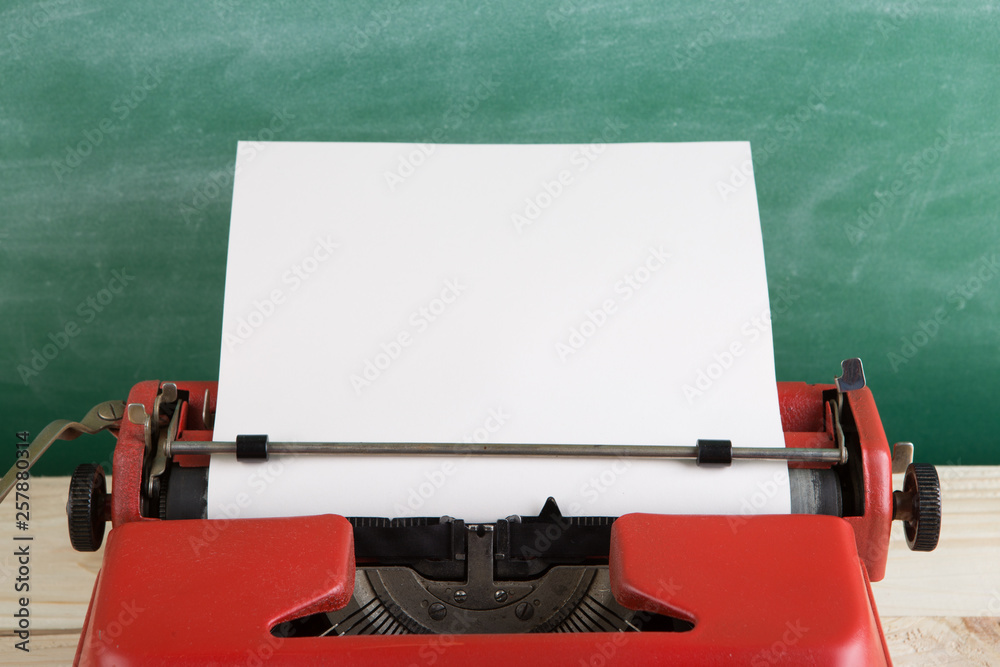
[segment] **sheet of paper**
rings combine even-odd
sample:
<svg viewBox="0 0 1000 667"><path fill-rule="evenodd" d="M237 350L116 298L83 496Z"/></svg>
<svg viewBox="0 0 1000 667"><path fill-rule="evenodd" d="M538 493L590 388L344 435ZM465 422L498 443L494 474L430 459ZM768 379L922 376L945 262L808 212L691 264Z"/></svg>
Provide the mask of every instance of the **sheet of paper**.
<svg viewBox="0 0 1000 667"><path fill-rule="evenodd" d="M752 174L734 187L731 175L751 165L749 143L566 145L428 145L284 142L239 144L229 247L215 440L233 441L238 434L268 433L272 441L693 444L700 438L731 439L736 446L783 446L776 390L763 249ZM619 515L630 512L689 513L788 513L787 470L782 463L737 461L731 468L711 469L671 460L394 457L275 457L263 464L215 456L209 472L209 515L252 517L334 513L350 516L450 516L490 522L513 514L536 515L547 497L555 497L565 515Z"/></svg>

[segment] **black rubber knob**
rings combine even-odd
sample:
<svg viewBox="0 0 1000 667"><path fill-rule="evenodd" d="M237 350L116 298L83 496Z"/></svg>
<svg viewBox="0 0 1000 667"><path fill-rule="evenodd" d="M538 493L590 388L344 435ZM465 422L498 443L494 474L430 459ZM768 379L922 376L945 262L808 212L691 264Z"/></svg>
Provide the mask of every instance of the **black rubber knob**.
<svg viewBox="0 0 1000 667"><path fill-rule="evenodd" d="M107 495L105 473L101 466L94 464L80 464L72 475L67 506L67 511L70 539L73 548L82 552L96 552L102 544L107 517L106 512L106 501Z"/></svg>
<svg viewBox="0 0 1000 667"><path fill-rule="evenodd" d="M935 549L939 541L942 513L941 490L939 478L936 469L933 465L921 463L911 463L904 474L903 495L912 499L909 519L904 522L905 535L908 547L914 551L931 551Z"/></svg>

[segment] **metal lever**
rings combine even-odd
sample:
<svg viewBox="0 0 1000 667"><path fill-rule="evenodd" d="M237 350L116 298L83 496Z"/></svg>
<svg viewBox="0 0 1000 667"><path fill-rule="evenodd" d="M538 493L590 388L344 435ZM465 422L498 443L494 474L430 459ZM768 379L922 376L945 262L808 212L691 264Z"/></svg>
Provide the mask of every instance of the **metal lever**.
<svg viewBox="0 0 1000 667"><path fill-rule="evenodd" d="M107 401L94 406L80 422L65 420L56 420L44 428L33 440L27 449L27 466L17 464L25 458L20 456L15 464L0 481L0 503L7 496L16 483L18 472L29 470L47 449L57 440L72 440L85 433L92 435L104 430L117 428L125 412L125 405L123 401Z"/></svg>
<svg viewBox="0 0 1000 667"><path fill-rule="evenodd" d="M914 457L914 447L913 443L907 442L898 442L893 445L891 458L892 464L892 474L905 473L912 462Z"/></svg>
<svg viewBox="0 0 1000 667"><path fill-rule="evenodd" d="M861 359L857 358L851 358L842 361L842 374L835 379L837 390L841 393L860 389L866 387L866 380Z"/></svg>

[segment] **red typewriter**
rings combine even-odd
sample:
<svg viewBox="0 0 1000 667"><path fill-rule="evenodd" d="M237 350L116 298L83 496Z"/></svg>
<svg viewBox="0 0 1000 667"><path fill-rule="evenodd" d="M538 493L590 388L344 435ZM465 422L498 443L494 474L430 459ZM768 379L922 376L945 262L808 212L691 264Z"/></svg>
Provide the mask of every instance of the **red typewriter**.
<svg viewBox="0 0 1000 667"><path fill-rule="evenodd" d="M326 515L267 519L206 519L206 494L210 456L235 451L238 458L265 458L271 454L358 453L357 446L343 443L270 443L265 436L243 436L234 443L212 441L215 382L142 382L133 387L127 400L100 403L80 422L58 421L43 430L3 481L2 492L55 441L107 429L117 435L112 492L99 465L83 464L73 474L67 507L71 544L83 552L100 548L108 521L111 526L76 656L79 665L276 665L291 664L400 665L537 664L582 665L890 665L890 660L869 584L884 577L891 520L902 520L910 549L929 551L937 546L941 512L940 486L934 466L912 463L912 444L896 443L891 452L859 359L851 359L833 384L778 383L785 449L740 448L727 441L700 441L696 447L643 447L642 456L694 457L700 465L739 465L744 458L788 460L792 515L728 516L630 514L619 517L566 517L552 499L540 498L538 515L498 518L495 523L465 523L460 517L381 518ZM543 456L636 456L639 449L627 446L517 445L516 453ZM506 446L441 445L404 445L385 453L507 455ZM892 491L892 472L905 472L903 489Z"/></svg>

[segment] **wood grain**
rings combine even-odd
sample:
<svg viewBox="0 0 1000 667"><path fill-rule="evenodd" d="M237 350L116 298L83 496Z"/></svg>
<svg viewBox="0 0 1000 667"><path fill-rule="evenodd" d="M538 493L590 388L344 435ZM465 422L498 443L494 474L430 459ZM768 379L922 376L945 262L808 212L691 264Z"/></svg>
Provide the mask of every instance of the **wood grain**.
<svg viewBox="0 0 1000 667"><path fill-rule="evenodd" d="M886 579L872 585L895 665L1000 665L1000 522L1000 467L985 467L940 467L944 497L944 518L940 548L931 554L910 552L906 547L898 524L893 529ZM13 589L18 572L12 548L0 547L0 650L0 664L70 665L103 553L81 554L70 548L64 515L68 477L33 478L31 482L31 527L25 532L15 530L13 502L0 504L0 541L11 546L14 534L31 535L31 653L25 654L14 649L12 613L18 596Z"/></svg>

